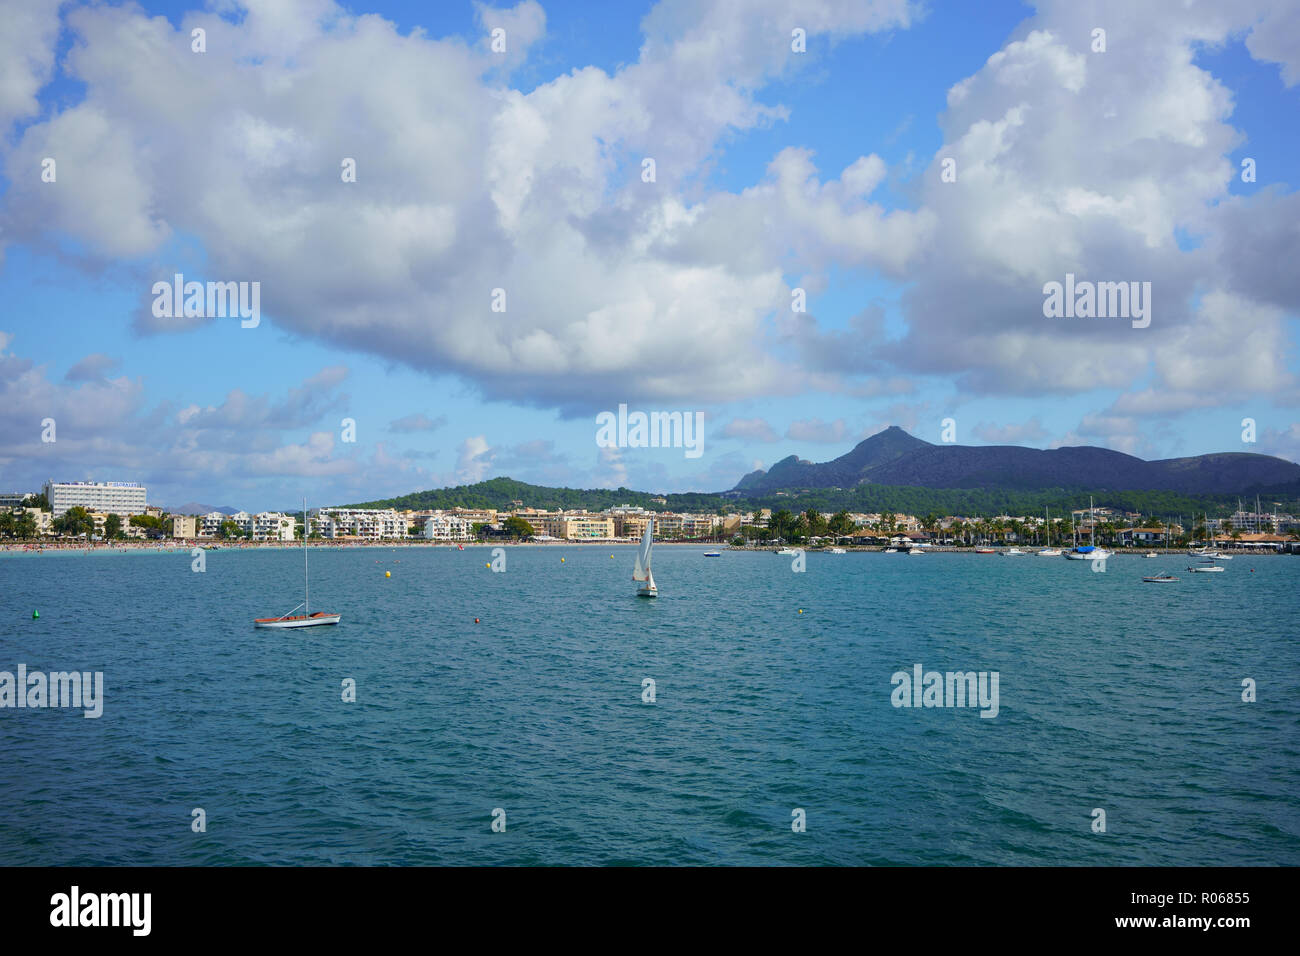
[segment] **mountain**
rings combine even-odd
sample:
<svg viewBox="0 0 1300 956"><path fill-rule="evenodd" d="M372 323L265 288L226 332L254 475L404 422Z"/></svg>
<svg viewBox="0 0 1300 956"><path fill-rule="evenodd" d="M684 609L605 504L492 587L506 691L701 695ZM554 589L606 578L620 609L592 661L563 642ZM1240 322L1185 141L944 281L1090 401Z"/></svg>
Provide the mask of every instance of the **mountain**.
<svg viewBox="0 0 1300 956"><path fill-rule="evenodd" d="M817 464L790 456L774 464L770 470L750 472L732 490L750 496L779 489L852 488L862 484L951 489L997 489L1024 491L1085 487L1099 491L1145 490L1174 492L1187 495L1294 493L1300 489L1300 465L1275 457L1246 453L1218 453L1186 458L1149 461L1108 449L1086 446L1042 450L1015 446L971 446L926 443L894 425L864 440L840 458Z"/></svg>
<svg viewBox="0 0 1300 956"><path fill-rule="evenodd" d="M236 514L240 509L229 506L216 507L199 503L191 502L176 506L161 506L165 512L175 515L204 515L214 511L229 515Z"/></svg>

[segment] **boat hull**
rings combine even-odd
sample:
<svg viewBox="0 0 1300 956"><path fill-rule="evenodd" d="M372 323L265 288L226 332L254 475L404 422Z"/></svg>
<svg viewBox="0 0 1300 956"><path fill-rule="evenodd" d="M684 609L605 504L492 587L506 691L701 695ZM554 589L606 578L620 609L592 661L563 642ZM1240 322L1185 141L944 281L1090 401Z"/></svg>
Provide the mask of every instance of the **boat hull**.
<svg viewBox="0 0 1300 956"><path fill-rule="evenodd" d="M255 627L281 629L340 624L341 614L331 614L323 612L317 612L309 616L299 616L271 619L258 619L254 621Z"/></svg>

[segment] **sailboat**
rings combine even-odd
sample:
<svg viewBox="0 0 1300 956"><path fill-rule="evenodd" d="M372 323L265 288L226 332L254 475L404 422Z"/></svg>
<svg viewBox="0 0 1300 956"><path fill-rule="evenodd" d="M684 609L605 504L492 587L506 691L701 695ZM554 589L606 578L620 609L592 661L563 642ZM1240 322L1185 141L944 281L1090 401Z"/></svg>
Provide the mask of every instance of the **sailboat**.
<svg viewBox="0 0 1300 956"><path fill-rule="evenodd" d="M657 597L657 588L651 570L651 558L653 543L652 533L653 519L647 519L646 526L637 554L633 574L633 580L639 582L637 596L650 598Z"/></svg>
<svg viewBox="0 0 1300 956"><path fill-rule="evenodd" d="M1059 557L1063 553L1060 549L1051 547L1051 529L1050 520L1047 508L1045 506L1045 513L1044 530L1046 547L1036 552L1037 556L1044 557Z"/></svg>
<svg viewBox="0 0 1300 956"><path fill-rule="evenodd" d="M1111 556L1111 552L1095 546L1095 511L1092 498L1090 496L1090 544L1086 546L1081 546L1076 543L1076 547L1065 555L1066 559L1091 561L1096 560L1103 561Z"/></svg>
<svg viewBox="0 0 1300 956"><path fill-rule="evenodd" d="M286 614L276 618L255 619L254 626L260 628L292 628L338 624L342 618L340 614L324 612L311 613L309 603L309 589L307 563L307 542L309 526L307 520L306 502L304 497L303 508L304 595L304 602ZM300 608L304 609L304 614L295 616L292 613Z"/></svg>

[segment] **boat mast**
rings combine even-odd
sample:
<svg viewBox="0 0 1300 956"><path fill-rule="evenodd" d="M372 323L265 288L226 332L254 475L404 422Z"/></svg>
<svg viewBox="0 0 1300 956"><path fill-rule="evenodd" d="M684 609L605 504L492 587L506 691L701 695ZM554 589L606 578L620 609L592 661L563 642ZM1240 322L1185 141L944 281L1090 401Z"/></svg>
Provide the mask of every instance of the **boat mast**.
<svg viewBox="0 0 1300 956"><path fill-rule="evenodd" d="M308 568L307 563L307 543L308 531L306 501L304 495L303 506L303 538L304 560L304 589L305 591L304 614L310 618L309 595Z"/></svg>

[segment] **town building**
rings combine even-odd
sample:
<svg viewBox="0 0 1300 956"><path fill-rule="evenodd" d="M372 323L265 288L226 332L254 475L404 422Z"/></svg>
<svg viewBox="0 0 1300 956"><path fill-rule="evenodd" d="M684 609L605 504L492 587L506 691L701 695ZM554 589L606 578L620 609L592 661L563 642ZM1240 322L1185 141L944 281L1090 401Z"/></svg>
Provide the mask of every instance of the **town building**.
<svg viewBox="0 0 1300 956"><path fill-rule="evenodd" d="M177 516L173 515L170 519L170 530L172 538L185 540L197 537L198 533L198 519L194 516Z"/></svg>
<svg viewBox="0 0 1300 956"><path fill-rule="evenodd" d="M394 509L331 509L319 509L316 519L321 535L327 538L354 537L369 540L392 539L405 539L408 535L408 524Z"/></svg>
<svg viewBox="0 0 1300 956"><path fill-rule="evenodd" d="M439 513L430 514L424 521L422 534L425 539L439 541L467 541L472 539L473 523L457 514Z"/></svg>

